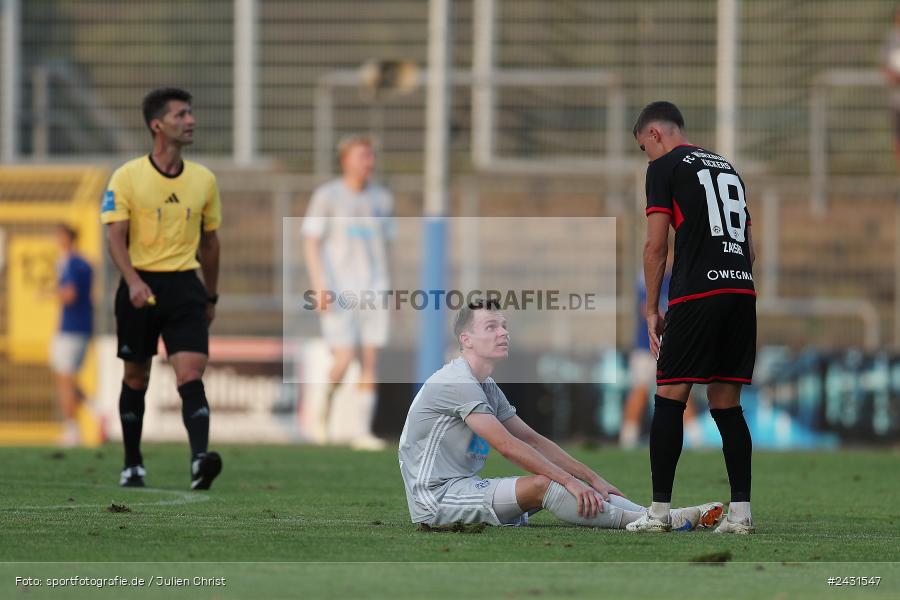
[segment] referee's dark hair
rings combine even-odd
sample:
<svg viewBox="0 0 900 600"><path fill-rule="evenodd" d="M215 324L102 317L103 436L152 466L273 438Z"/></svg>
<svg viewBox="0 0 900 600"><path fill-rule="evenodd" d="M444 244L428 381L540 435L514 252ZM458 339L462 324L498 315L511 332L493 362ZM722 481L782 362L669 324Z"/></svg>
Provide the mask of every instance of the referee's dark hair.
<svg viewBox="0 0 900 600"><path fill-rule="evenodd" d="M475 310L481 310L496 311L500 310L500 304L498 300L491 298L486 300L482 299L478 299L471 302L459 309L454 322L454 334L459 345L459 337L462 332L469 330L473 320Z"/></svg>
<svg viewBox="0 0 900 600"><path fill-rule="evenodd" d="M188 92L182 89L173 87L165 87L156 89L147 94L143 100L142 107L143 116L146 124L152 135L154 133L150 125L152 120L162 118L166 113L168 102L171 100L178 100L188 103L192 103L192 95Z"/></svg>
<svg viewBox="0 0 900 600"><path fill-rule="evenodd" d="M677 106L670 102L666 101L656 101L645 106L639 115L637 120L633 128L633 135L634 137L648 125L653 122L660 121L670 123L675 125L680 129L684 129L685 124L683 116Z"/></svg>

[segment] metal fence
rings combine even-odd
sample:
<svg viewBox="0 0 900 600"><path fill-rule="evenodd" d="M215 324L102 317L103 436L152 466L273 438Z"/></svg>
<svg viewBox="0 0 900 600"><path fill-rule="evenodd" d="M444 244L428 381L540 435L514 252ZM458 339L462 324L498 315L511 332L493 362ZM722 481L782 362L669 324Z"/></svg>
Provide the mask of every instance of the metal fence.
<svg viewBox="0 0 900 600"><path fill-rule="evenodd" d="M620 220L620 288L626 308L642 235L638 155L627 126L645 101L667 97L683 107L692 141L715 148L721 44L736 41L737 165L748 181L761 262L758 276L776 323L770 338L781 343L865 344L876 321L880 341L900 339L895 270L897 262L891 141L886 93L872 78L896 7L894 0L719 0L566 0L457 0L454 4L454 69L461 75L453 96L450 144L455 203L462 202L471 181L477 181L484 214L617 216ZM3 140L14 122L14 155L25 161L101 159L107 166L146 150L148 139L138 108L144 92L157 85L182 85L194 91L200 125L192 156L213 160L226 203L223 311L241 311L242 318L229 327L278 332L278 225L282 216L300 216L339 134L363 130L380 134L382 174L397 187L402 215L420 215L425 117L421 81L427 50L427 1L351 2L347 0L161 0L150 5L99 0L3 0L5 16L14 5L20 17L16 111L7 109L10 87L4 86ZM380 68L409 61L419 67L418 83L402 90L358 86L366 61ZM821 121L815 94L834 72L863 74L864 85L831 86ZM810 156L819 156L831 178L809 187ZM12 44L6 17L0 60L8 77ZM809 194L816 189L829 190L829 211L814 211ZM324 88L332 96L326 126L318 109ZM738 8L733 28L723 27L722 6ZM259 159L253 171L234 170L248 155ZM483 64L491 65L490 86L478 85ZM825 137L809 136L818 121L825 123ZM499 168L501 159L517 160L518 169ZM480 110L487 90L492 112ZM629 162L614 162L618 152Z"/></svg>
<svg viewBox="0 0 900 600"><path fill-rule="evenodd" d="M343 0L160 0L149 5L108 0L5 0L4 6L18 5L21 13L18 110L16 154L25 157L63 157L88 154L123 155L143 151L146 139L138 108L144 92L157 85L182 85L193 90L203 130L195 149L202 154L270 157L304 173L312 170L315 156L315 93L322 80L337 70L357 69L368 60L406 60L423 66L427 56L427 1L389 0L362 3ZM457 0L454 4L454 65L468 71L478 59L478 40L489 35L491 58L496 70L602 70L621 80L629 120L649 100L668 97L683 108L693 137L701 144L715 146L717 83L722 81L723 36L736 35L734 69L723 71L736 81L736 156L775 173L805 173L809 166L808 129L811 92L826 70L877 70L884 36L892 26L894 0L672 0L566 0ZM498 89L495 97L497 149L516 155L596 153L604 148L609 104L603 90L535 86ZM878 88L850 85L832 93L827 121L831 137L828 155L832 171L839 173L889 173L894 171L886 93ZM422 163L424 115L421 91L394 97L346 89L337 98L334 127L338 133L370 128L381 133L390 172L419 172ZM452 148L456 169L471 168L471 93L461 89L454 95ZM722 27L722 4L738 8L734 27ZM494 20L486 27L484 5L493 6Z"/></svg>

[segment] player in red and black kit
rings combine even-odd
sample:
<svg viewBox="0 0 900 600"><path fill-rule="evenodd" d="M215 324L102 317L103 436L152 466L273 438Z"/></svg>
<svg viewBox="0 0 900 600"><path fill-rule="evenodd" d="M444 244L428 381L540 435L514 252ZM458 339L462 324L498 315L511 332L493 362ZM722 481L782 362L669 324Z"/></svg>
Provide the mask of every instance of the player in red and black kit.
<svg viewBox="0 0 900 600"><path fill-rule="evenodd" d="M670 102L654 102L643 108L632 133L650 161L646 174L647 214L647 240L644 252L644 266L647 289L647 321L652 353L657 356L657 391L650 437L653 501L647 516L627 527L633 531L669 531L669 511L675 472L683 443L683 413L693 383L707 383L710 411L720 431L731 490L730 512L715 531L722 533L751 533L750 495L752 443L740 403L741 385L750 384L755 361L756 335L756 296L752 274L754 255L744 183L726 158L689 143L684 134L684 120L678 108ZM670 225L675 230L674 257L666 318L658 313L659 292L665 270Z"/></svg>

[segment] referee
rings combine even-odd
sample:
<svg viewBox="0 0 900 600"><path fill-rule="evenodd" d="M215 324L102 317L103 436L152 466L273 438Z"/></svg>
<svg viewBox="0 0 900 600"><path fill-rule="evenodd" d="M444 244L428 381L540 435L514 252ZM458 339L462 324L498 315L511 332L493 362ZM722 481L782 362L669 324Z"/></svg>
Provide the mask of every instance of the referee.
<svg viewBox="0 0 900 600"><path fill-rule="evenodd" d="M182 148L193 143L192 95L178 88L164 88L151 91L143 100L143 116L153 138L153 152L127 162L113 173L101 205L101 222L107 225L108 251L122 277L115 298L118 356L125 363L119 408L126 457L119 485L130 487L143 487L145 472L140 447L145 395L149 381L152 357L156 354L160 334L164 341L169 361L174 369L191 450L191 489L208 489L223 467L220 454L208 451L209 409L202 379L208 360L209 327L215 315L220 247L216 232L221 222L221 204L215 177L207 168L182 158ZM195 274L198 267L203 270L203 283Z"/></svg>

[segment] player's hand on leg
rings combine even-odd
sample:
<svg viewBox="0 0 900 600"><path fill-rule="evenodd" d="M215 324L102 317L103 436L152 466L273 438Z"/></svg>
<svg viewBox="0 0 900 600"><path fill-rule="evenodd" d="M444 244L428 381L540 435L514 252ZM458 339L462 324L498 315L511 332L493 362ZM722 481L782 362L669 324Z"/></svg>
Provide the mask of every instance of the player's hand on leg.
<svg viewBox="0 0 900 600"><path fill-rule="evenodd" d="M603 512L603 506L601 497L594 488L589 487L576 478L572 476L564 487L577 499L579 515L588 518L594 518L599 512Z"/></svg>
<svg viewBox="0 0 900 600"><path fill-rule="evenodd" d="M139 309L145 306L150 298L154 297L152 290L142 279L136 279L138 280L128 285L130 301L134 307Z"/></svg>
<svg viewBox="0 0 900 600"><path fill-rule="evenodd" d="M598 492L603 500L608 501L609 499L609 494L613 494L624 497L625 495L616 487L609 483L601 477L598 476L594 481L590 481L591 487Z"/></svg>
<svg viewBox="0 0 900 600"><path fill-rule="evenodd" d="M211 325L215 317L216 313L216 306L213 302L208 302L206 307L206 311L207 325Z"/></svg>

